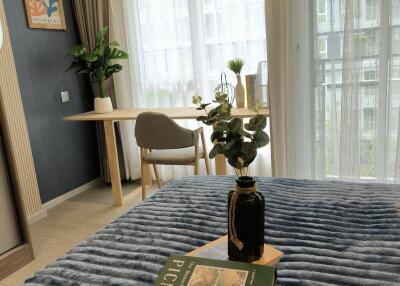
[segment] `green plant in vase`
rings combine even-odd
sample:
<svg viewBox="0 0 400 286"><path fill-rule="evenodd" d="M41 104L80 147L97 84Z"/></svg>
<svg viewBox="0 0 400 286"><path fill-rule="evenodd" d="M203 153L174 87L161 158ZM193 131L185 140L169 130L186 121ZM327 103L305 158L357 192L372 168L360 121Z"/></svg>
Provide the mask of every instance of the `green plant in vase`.
<svg viewBox="0 0 400 286"><path fill-rule="evenodd" d="M228 67L231 71L235 73L237 79L237 83L235 89L236 104L238 108L242 108L245 107L245 94L244 87L241 80L241 72L243 67L245 63L244 60L243 60L239 58L235 58L237 59L233 59L228 62Z"/></svg>
<svg viewBox="0 0 400 286"><path fill-rule="evenodd" d="M96 36L96 45L93 51L90 51L86 44L78 45L69 50L68 55L73 57L73 61L68 69L68 70L75 69L78 74L87 75L89 76L98 95L95 99L95 111L99 113L106 113L112 111L112 104L110 99L106 92L105 86L108 79L112 77L113 74L122 71L122 65L117 63L113 63L114 60L121 60L128 59L128 54L119 48L119 43L114 41L106 44L106 35L108 31L108 27L105 27L98 32Z"/></svg>
<svg viewBox="0 0 400 286"><path fill-rule="evenodd" d="M264 198L262 194L256 191L256 184L254 178L248 176L248 171L249 165L253 162L257 155L258 149L266 146L269 142L269 137L264 130L267 124L267 117L259 113L261 105L258 105L255 110L255 115L250 119L248 123L243 124L243 120L239 118L235 118L231 116L233 98L227 89L221 89L216 89L214 102L217 106L212 107L211 103L204 103L201 96L194 96L192 100L199 110L203 110L205 115L198 117L197 120L201 121L205 124L213 127L213 132L210 138L214 145L209 154L209 158L213 159L219 154L223 155L234 169L238 177L236 181L236 189L230 192L228 198L229 213L228 216L228 253L230 259L235 260L249 262L255 261L261 257L263 253L264 242L263 238L264 230ZM224 86L223 82L220 86Z"/></svg>

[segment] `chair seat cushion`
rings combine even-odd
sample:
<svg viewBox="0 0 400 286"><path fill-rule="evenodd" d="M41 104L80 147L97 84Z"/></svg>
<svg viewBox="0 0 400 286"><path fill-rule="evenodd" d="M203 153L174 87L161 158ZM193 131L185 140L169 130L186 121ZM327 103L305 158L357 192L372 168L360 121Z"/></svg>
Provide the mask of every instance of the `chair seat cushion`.
<svg viewBox="0 0 400 286"><path fill-rule="evenodd" d="M153 150L148 154L143 157L144 161L148 163L156 164L169 165L182 165L187 164L194 163L195 159L195 146L177 149L157 150ZM201 148L199 148L199 158L203 157L203 152Z"/></svg>

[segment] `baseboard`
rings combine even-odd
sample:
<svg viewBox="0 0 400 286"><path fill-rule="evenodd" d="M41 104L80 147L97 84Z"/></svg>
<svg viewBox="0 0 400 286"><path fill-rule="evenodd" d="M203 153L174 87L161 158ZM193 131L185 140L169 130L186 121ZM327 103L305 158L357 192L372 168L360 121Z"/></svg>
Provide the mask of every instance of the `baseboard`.
<svg viewBox="0 0 400 286"><path fill-rule="evenodd" d="M42 208L39 212L37 212L34 214L28 217L27 221L29 225L34 223L35 222L36 222L46 217L47 215L47 210Z"/></svg>
<svg viewBox="0 0 400 286"><path fill-rule="evenodd" d="M62 195L43 204L41 210L33 215L28 217L28 224L31 224L47 216L47 210L48 210L60 204L69 199L78 195L83 192L88 190L100 184L102 179L98 178L96 179L91 181Z"/></svg>
<svg viewBox="0 0 400 286"><path fill-rule="evenodd" d="M42 209L48 210L56 206L69 199L78 195L83 192L88 190L100 184L101 182L100 177L96 179L91 181L83 185L64 194L58 197L43 204L42 205Z"/></svg>

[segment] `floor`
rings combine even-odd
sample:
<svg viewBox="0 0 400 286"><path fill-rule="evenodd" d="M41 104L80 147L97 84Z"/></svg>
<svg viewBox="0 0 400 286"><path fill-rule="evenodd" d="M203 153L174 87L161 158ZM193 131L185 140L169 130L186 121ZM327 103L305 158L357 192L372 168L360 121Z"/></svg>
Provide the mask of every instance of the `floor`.
<svg viewBox="0 0 400 286"><path fill-rule="evenodd" d="M110 223L132 207L141 202L141 192L140 183L136 182L122 184L124 193L135 192L135 195L121 207L115 207L111 204L112 200L111 189L108 185L100 185L64 202L48 211L48 216L41 220L30 225L30 229L35 256L35 260L5 279L0 282L0 286L14 286L19 285L36 272L55 260L77 244L94 233L100 228ZM154 185L152 189L147 192L150 194L157 190Z"/></svg>

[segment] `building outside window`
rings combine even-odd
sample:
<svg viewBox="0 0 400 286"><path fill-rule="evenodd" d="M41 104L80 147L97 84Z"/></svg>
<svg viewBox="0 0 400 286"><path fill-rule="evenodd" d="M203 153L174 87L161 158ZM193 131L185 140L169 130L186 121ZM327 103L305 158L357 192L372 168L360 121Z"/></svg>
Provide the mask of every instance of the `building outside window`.
<svg viewBox="0 0 400 286"><path fill-rule="evenodd" d="M148 99L147 104L151 106L157 106L161 101L182 102L191 105L191 96L201 88L205 89L202 96L209 100L213 97L214 89L219 82L221 72L226 71L230 82L234 84L236 80L235 76L226 69L227 61L238 56L246 61L242 75L256 73L258 63L267 59L266 45L265 4L264 0L231 0L227 1L217 0L138 0L139 25L141 49L143 60L143 92ZM199 66L203 67L200 71Z"/></svg>
<svg viewBox="0 0 400 286"><path fill-rule="evenodd" d="M328 57L328 38L324 36L318 38L318 44L319 58L322 59L327 59Z"/></svg>
<svg viewBox="0 0 400 286"><path fill-rule="evenodd" d="M367 70L363 72L363 80L366 81L372 81L377 79L377 74L376 70L372 69L373 70Z"/></svg>
<svg viewBox="0 0 400 286"><path fill-rule="evenodd" d="M377 0L365 0L365 17L366 21L377 21L378 19L378 14L379 10L378 8L378 4Z"/></svg>
<svg viewBox="0 0 400 286"><path fill-rule="evenodd" d="M328 6L327 0L317 0L317 20L318 24L326 24L328 20L327 14Z"/></svg>
<svg viewBox="0 0 400 286"><path fill-rule="evenodd" d="M389 56L388 93L389 117L386 122L390 128L388 136L389 148L397 148L397 127L399 120L400 96L400 0L332 0L326 1L314 0L315 9L317 46L319 58L318 67L316 75L316 93L315 101L317 106L315 115L316 141L316 164L324 167L324 176L331 177L339 176L339 167L337 134L340 134L343 78L342 80L343 58L343 33L346 16L352 17L359 45L354 60L358 72L356 88L358 93L359 107L357 113L359 117L359 132L360 140L359 144L360 174L362 178L372 178L376 175L378 115L378 101L380 89L378 88L380 60L379 53L381 38L380 16L382 1L390 1L391 5L390 17L389 38L391 47ZM353 15L346 15L346 1L353 1ZM389 158L389 168L392 168L395 159Z"/></svg>

